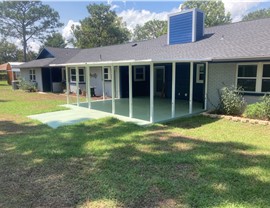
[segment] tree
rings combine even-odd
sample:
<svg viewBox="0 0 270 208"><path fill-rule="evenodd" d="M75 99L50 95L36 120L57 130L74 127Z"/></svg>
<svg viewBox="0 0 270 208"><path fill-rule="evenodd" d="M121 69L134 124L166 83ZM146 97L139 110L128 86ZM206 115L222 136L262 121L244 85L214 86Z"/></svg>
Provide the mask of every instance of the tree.
<svg viewBox="0 0 270 208"><path fill-rule="evenodd" d="M55 47L61 48L65 48L67 44L66 44L64 39L62 35L59 33L54 33L51 35L47 36L47 37L44 43L44 46Z"/></svg>
<svg viewBox="0 0 270 208"><path fill-rule="evenodd" d="M189 9L193 8L197 8L200 9L205 12L205 26L208 27L214 26L227 23L231 23L232 20L229 11L227 14L225 11L224 3L220 0L200 1L195 1L189 0L185 2L184 2L183 6L189 8Z"/></svg>
<svg viewBox="0 0 270 208"><path fill-rule="evenodd" d="M134 40L140 41L141 40L147 40L156 38L162 35L167 33L167 21L155 20L156 19L152 20L151 20L145 23L143 26L137 25L136 26L134 30L133 36Z"/></svg>
<svg viewBox="0 0 270 208"><path fill-rule="evenodd" d="M265 18L269 18L270 16L270 8L268 9L261 9L250 13L244 16L242 20L245 21L260 19Z"/></svg>
<svg viewBox="0 0 270 208"><path fill-rule="evenodd" d="M57 28L63 26L59 21L59 14L54 10L47 5L43 5L41 1L0 1L0 19L1 23L0 32L5 37L19 38L22 42L23 46L24 61L28 60L27 59L27 44L29 40L33 39L37 39L42 40L48 34L53 32Z"/></svg>
<svg viewBox="0 0 270 208"><path fill-rule="evenodd" d="M16 45L5 40L5 39L1 39L3 40L0 40L0 64L1 64L14 61L19 61L19 62L23 61L23 50L19 49L18 49ZM30 50L27 54L28 60L34 60L37 54L31 51Z"/></svg>
<svg viewBox="0 0 270 208"><path fill-rule="evenodd" d="M103 46L122 43L129 40L130 33L120 17L118 17L114 11L110 10L110 6L102 4L90 4L87 8L90 16L80 21L81 25L79 26L73 26L73 32L75 39L73 42L74 45L80 48L98 47Z"/></svg>

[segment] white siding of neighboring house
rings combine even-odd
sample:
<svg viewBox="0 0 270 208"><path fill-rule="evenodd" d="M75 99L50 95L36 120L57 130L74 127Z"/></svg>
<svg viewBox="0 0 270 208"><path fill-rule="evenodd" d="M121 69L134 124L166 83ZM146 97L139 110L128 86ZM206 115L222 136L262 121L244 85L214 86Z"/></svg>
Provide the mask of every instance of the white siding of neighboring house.
<svg viewBox="0 0 270 208"><path fill-rule="evenodd" d="M43 91L42 75L41 68L37 68L33 69L35 70L36 77L37 87L39 91ZM30 72L28 72L32 69L21 69L21 78L24 79L29 82L30 80Z"/></svg>

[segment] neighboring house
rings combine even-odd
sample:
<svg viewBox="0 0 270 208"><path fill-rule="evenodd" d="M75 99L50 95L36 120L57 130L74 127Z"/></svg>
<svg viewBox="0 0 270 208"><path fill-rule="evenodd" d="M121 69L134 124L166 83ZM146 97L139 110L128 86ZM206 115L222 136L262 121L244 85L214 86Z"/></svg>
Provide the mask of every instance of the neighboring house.
<svg viewBox="0 0 270 208"><path fill-rule="evenodd" d="M262 95L270 92L270 19L265 19L229 24L204 29L204 13L197 9L191 9L168 16L168 34L152 40L95 48L78 50L74 49L57 49L68 52L73 50L77 52L64 61L60 61L47 63L47 67L55 68L62 67L66 69L68 79L66 81L68 91L79 92L79 88L89 90L90 86L95 87L98 95L111 96L111 99L108 112L155 122L212 109L219 104L219 91L222 87L234 85L242 87L246 100L251 103L256 101ZM102 103L95 107L95 102L81 103L77 100L77 105L107 111L101 108ZM35 67L36 62L32 62L31 67ZM35 60L40 63L42 60Z"/></svg>
<svg viewBox="0 0 270 208"><path fill-rule="evenodd" d="M10 86L12 82L12 81L17 80L20 78L20 70L19 66L23 64L25 62L10 62L0 65L0 69L1 71L5 71L7 74L7 81Z"/></svg>

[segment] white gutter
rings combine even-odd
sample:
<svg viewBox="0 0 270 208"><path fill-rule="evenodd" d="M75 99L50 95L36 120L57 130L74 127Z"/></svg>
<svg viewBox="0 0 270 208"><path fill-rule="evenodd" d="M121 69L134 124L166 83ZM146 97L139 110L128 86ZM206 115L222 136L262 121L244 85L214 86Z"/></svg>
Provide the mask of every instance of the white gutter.
<svg viewBox="0 0 270 208"><path fill-rule="evenodd" d="M150 59L140 60L130 60L112 61L94 62L80 62L76 63L58 64L51 64L48 66L52 67L56 67L61 66L61 67L65 66L69 67L82 66L111 66L112 64L116 65L127 64L133 63L131 64L136 65L154 62L155 63L161 63L180 62L187 62L185 63L194 62L203 62L212 61L212 59L211 58L207 58L205 59L180 59L162 60L154 60Z"/></svg>

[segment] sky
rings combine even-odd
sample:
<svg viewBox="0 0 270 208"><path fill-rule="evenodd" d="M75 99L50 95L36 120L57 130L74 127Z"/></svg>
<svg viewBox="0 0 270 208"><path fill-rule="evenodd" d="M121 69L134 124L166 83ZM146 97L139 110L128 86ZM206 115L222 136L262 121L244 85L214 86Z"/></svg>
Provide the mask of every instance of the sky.
<svg viewBox="0 0 270 208"><path fill-rule="evenodd" d="M43 0L43 4L47 4L58 12L60 16L60 20L64 25L59 31L65 39L69 39L72 37L71 28L72 25L78 25L80 20L81 20L88 16L87 6L92 3L102 3L110 5L112 10L116 12L118 16L121 16L127 25L128 29L132 30L137 24L141 25L148 21L153 19L166 20L169 13L173 13L178 11L179 6L184 2L182 1L173 0L169 1L163 1L151 0L145 1L139 0L135 1L127 0L118 1L114 0L94 1L89 1L84 0L80 1L74 1L60 0L56 1L50 0ZM253 11L264 8L270 8L270 0L222 0L224 3L226 12L230 12L233 20L233 22L241 21L242 17L246 14ZM36 42L32 42L28 45L35 51L39 50L40 44Z"/></svg>

